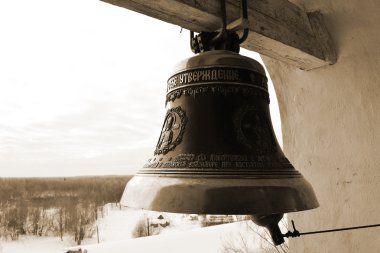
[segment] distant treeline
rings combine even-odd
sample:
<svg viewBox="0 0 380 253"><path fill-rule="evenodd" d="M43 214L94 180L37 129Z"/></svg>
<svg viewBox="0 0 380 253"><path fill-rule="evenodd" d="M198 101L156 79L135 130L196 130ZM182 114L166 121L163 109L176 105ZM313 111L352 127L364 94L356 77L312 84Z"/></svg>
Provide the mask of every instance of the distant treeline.
<svg viewBox="0 0 380 253"><path fill-rule="evenodd" d="M98 217L99 212L102 213L102 206L107 203L112 203L119 202L126 184L132 176L95 176L93 177L42 178L0 178L0 237L3 237L15 240L21 235L29 234L43 236L60 236L61 238L66 234L73 235L76 242L80 244L83 239L92 235L94 229L93 225Z"/></svg>
<svg viewBox="0 0 380 253"><path fill-rule="evenodd" d="M72 203L89 202L98 205L111 202L118 202L120 199L126 184L132 176L90 176L88 177L74 177L52 178L0 178L0 205L6 203L22 200L48 207L53 206L66 200Z"/></svg>

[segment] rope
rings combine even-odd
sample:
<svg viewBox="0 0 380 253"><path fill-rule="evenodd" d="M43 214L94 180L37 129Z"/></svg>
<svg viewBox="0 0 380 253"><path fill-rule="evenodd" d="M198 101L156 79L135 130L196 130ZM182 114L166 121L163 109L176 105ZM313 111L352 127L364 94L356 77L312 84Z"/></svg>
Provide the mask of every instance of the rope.
<svg viewBox="0 0 380 253"><path fill-rule="evenodd" d="M380 224L365 225L363 226L350 227L334 229L324 230L308 232L306 232L300 233L295 227L294 222L295 221L291 220L294 231L289 231L285 234L283 234L283 237L288 237L286 238L292 237L292 238L301 236L302 235L306 235L323 233L336 232L350 230L360 229L367 228L380 227Z"/></svg>

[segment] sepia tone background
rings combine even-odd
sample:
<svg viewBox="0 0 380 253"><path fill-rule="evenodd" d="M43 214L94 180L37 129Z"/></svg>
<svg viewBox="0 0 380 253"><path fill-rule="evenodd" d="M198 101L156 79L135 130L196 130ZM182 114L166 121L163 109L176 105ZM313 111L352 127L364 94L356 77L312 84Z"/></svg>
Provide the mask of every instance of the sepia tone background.
<svg viewBox="0 0 380 253"><path fill-rule="evenodd" d="M65 43L73 46L63 53L67 61L81 66L81 72L87 73L81 82L87 85L83 90L76 85L70 86L72 74L62 74L55 69L64 69L65 65L50 69L51 64L42 65L36 70L21 73L29 79L36 78L37 87L19 79L18 71L23 65L27 69L39 62L51 63L61 49L54 46L57 42L68 38L52 32L70 22L77 23L66 16L69 12L53 6L58 12L66 14L62 23L57 23L50 27L43 17L38 23L21 21L18 17L29 14L29 9L16 6L16 16L5 10L1 21L3 31L11 32L8 37L17 37L17 40L2 40L3 70L15 73L0 83L13 82L6 89L2 85L3 116L2 132L4 137L2 144L2 173L10 173L31 175L35 172L45 175L68 172L67 168L73 168L70 174L87 173L98 167L118 168L116 174L124 170L124 164L128 164L130 172L146 158L133 162L118 154L126 154L127 150L134 149L138 152L154 146L163 116L157 117L157 121L150 118L148 122L137 112L136 100L150 99L155 106L143 110L163 115L163 96L155 92L151 80L156 80L163 69L172 65L160 62L147 68L148 61L142 57L150 54L152 40L132 40L137 43L124 55L124 59L131 58L130 52L137 52L142 43L146 43L136 59L125 61L130 63L117 68L107 60L109 65L99 67L104 75L93 80L87 78L93 76L95 71L79 59L95 56L100 42L108 38L106 30L113 26L108 26L91 40L84 43L85 34L82 30ZM300 231L307 231L379 223L379 195L380 136L379 127L380 91L378 70L380 66L379 36L378 32L380 4L375 1L330 1L324 0L312 1L292 0L296 4L308 11L321 10L338 56L338 61L333 65L307 71L264 56L264 61L274 82L279 101L283 127L285 153L296 167L312 184L321 205L318 209L291 215ZM378 252L380 247L377 230L364 230L302 237L290 240L291 252ZM125 144L122 137L115 141L119 146L120 153L109 152L112 148L102 145L112 131L108 128L111 121L119 116L128 117L128 122L138 122L135 129L125 125L119 132L128 132L128 139L133 139L140 130L149 135L133 144ZM128 94L132 94L128 104L123 97L115 107L121 109L116 113L110 113L104 103L111 100L106 90L99 85L106 82L119 95L126 82L120 78L108 79L116 76L115 70L125 73L126 69L134 69L129 75L136 76L136 85L129 85ZM16 33L25 26L46 28L39 35L50 34L44 42L37 42L32 39L36 33ZM98 25L95 30L100 29L108 17L100 16L108 9L115 8L121 16L126 10L104 4L97 14ZM147 24L146 20L133 22L129 30L122 24L116 34L127 35L137 24ZM181 44L187 45L187 33L182 42L169 40L157 48L165 48ZM42 43L50 52L45 58L38 54L38 46ZM44 151L39 151L35 139L42 138L48 148ZM43 157L30 164L20 157L35 157L41 153ZM158 59L168 59L167 51L155 48L154 52L159 51ZM152 29L145 32L156 39L155 30L166 34L169 30ZM53 108L53 102L61 99L66 102L62 107ZM46 102L43 93L51 88L54 92ZM52 113L54 121L49 123L42 119ZM53 167L52 158L57 159L62 167ZM126 116L123 109L132 105L131 113ZM155 75L148 76L146 69L155 69ZM77 140L84 140L88 147L79 146ZM121 37L111 42L125 45ZM74 50L78 44L82 43L83 52ZM53 131L57 131L59 139L49 135ZM90 101L91 106L81 105L82 101ZM78 11L76 17L84 19L77 5ZM144 87L142 92L135 91L136 86ZM91 100L96 93L101 95L99 99ZM101 115L102 120L94 120L94 115ZM90 62L105 63L97 58ZM162 97L162 102L154 102L157 97ZM67 123L67 118L72 118L75 123ZM145 78L150 86L139 81ZM3 25L11 22L15 28ZM51 130L54 125L59 125L58 130ZM134 68L144 70L138 74ZM71 99L81 101L76 105ZM115 51L119 57L123 51ZM29 166L25 171L25 166L31 164L39 166ZM114 47L108 46L110 54ZM57 81L57 86L52 86L53 81ZM54 115L58 111L62 111L61 115ZM73 110L67 115L67 108ZM11 49L15 42L18 47ZM166 80L162 79L159 83L164 84ZM69 95L62 99L66 91ZM97 160L105 156L106 160ZM22 101L29 101L25 106ZM172 33L179 33L179 29Z"/></svg>

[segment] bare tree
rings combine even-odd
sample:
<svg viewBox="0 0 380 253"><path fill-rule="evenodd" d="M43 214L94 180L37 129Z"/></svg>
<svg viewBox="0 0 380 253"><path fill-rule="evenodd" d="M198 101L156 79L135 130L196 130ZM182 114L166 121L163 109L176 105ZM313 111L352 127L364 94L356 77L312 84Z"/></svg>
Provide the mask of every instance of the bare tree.
<svg viewBox="0 0 380 253"><path fill-rule="evenodd" d="M134 238L143 237L147 236L156 235L160 233L162 229L162 227L157 224L151 224L149 218L143 218L139 220L134 229L132 233L132 235Z"/></svg>
<svg viewBox="0 0 380 253"><path fill-rule="evenodd" d="M269 232L264 228L256 225L250 220L242 223L242 228L238 234L232 234L227 237L222 239L222 253L252 253L257 252L257 249L260 248L260 252L267 253L289 253L289 247L287 241L283 244L275 246L272 241ZM280 227L286 227L286 221L282 220L280 223Z"/></svg>
<svg viewBox="0 0 380 253"><path fill-rule="evenodd" d="M58 230L60 235L61 241L63 241L63 237L65 226L66 220L65 222L66 218L66 214L65 211L63 207L60 207L58 211Z"/></svg>
<svg viewBox="0 0 380 253"><path fill-rule="evenodd" d="M40 220L40 209L38 208L32 208L29 214L30 223L31 231L33 235L37 235L38 233L38 228Z"/></svg>
<svg viewBox="0 0 380 253"><path fill-rule="evenodd" d="M146 219L142 219L140 220L139 220L134 229L132 233L132 236L135 238L143 237L151 235L150 234L149 223Z"/></svg>

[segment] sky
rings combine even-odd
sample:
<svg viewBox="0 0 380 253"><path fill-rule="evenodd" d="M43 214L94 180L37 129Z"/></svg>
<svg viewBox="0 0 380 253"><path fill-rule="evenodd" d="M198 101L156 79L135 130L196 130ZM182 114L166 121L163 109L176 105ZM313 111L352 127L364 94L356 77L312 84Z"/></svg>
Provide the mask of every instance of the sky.
<svg viewBox="0 0 380 253"><path fill-rule="evenodd" d="M119 175L136 173L153 153L164 120L166 83L176 62L193 55L189 46L189 31L176 26L121 8L96 0L67 1L49 0L26 0L10 1L0 0L0 177L26 177L100 175ZM280 117L273 87L270 85L272 121L281 144ZM262 61L258 54L242 49L241 54Z"/></svg>

